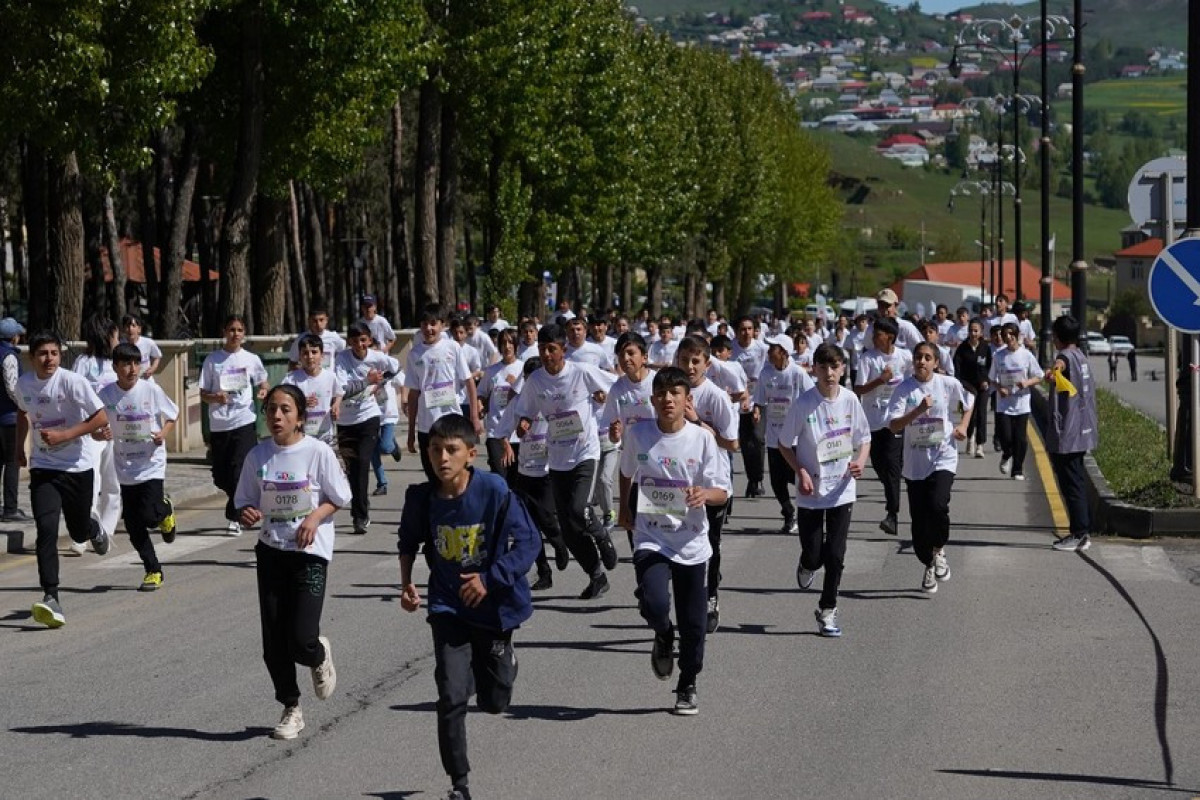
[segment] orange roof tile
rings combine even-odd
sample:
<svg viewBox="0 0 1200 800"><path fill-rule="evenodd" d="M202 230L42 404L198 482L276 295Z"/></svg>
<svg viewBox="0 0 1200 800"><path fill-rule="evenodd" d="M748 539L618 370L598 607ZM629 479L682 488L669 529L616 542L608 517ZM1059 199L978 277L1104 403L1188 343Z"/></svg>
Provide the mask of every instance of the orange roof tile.
<svg viewBox="0 0 1200 800"><path fill-rule="evenodd" d="M892 289L902 297L903 280L925 280L977 288L980 284L980 261L932 263L917 268L892 285ZM1021 265L1022 288L1025 299L1037 300L1040 296L1041 269L1022 259ZM1005 259L1003 264L997 263L996 267L998 287L997 294L1003 293L1016 300L1015 260ZM1055 279L1052 290L1052 300L1069 300L1071 296L1070 286ZM991 263L987 262L985 280L991 281Z"/></svg>

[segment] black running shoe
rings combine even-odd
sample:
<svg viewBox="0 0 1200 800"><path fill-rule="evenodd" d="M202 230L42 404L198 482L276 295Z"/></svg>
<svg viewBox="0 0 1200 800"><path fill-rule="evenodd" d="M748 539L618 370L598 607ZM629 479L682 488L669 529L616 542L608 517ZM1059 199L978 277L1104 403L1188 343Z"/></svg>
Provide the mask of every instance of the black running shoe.
<svg viewBox="0 0 1200 800"><path fill-rule="evenodd" d="M590 600L598 598L608 592L609 588L609 583L606 574L602 574L591 579L588 585L583 592L579 595L579 599L584 600Z"/></svg>
<svg viewBox="0 0 1200 800"><path fill-rule="evenodd" d="M594 536L594 540L598 549L603 565L606 570L612 570L618 565L618 555L611 537L607 531L602 531Z"/></svg>

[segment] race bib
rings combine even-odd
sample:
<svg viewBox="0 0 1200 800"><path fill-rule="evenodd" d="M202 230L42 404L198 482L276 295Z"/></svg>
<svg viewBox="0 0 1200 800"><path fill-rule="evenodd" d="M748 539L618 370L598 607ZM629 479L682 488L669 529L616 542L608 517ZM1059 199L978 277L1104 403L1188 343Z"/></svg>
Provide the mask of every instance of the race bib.
<svg viewBox="0 0 1200 800"><path fill-rule="evenodd" d="M535 466L539 465L547 459L547 442L545 434L540 435L527 435L521 443L520 452L522 457L522 461L528 466Z"/></svg>
<svg viewBox="0 0 1200 800"><path fill-rule="evenodd" d="M498 385L493 388L492 393L495 403L495 409L502 411L509 405L511 399L512 389L508 386L504 386Z"/></svg>
<svg viewBox="0 0 1200 800"><path fill-rule="evenodd" d="M308 409L306 416L304 429L306 435L312 436L316 436L320 433L329 414L328 411L322 410Z"/></svg>
<svg viewBox="0 0 1200 800"><path fill-rule="evenodd" d="M261 484L260 509L265 518L275 521L291 521L300 519L308 515L312 510L311 496L308 480L282 481L264 479Z"/></svg>
<svg viewBox="0 0 1200 800"><path fill-rule="evenodd" d="M243 368L228 368L222 371L220 375L219 382L220 389L224 392L240 392L249 388L250 384L249 375L247 369Z"/></svg>
<svg viewBox="0 0 1200 800"><path fill-rule="evenodd" d="M936 417L921 417L909 425L912 444L918 447L935 447L941 445L945 439L944 420Z"/></svg>
<svg viewBox="0 0 1200 800"><path fill-rule="evenodd" d="M559 443L575 439L583 433L583 425L578 413L573 410L552 414L548 417L549 427L549 437L552 442Z"/></svg>
<svg viewBox="0 0 1200 800"><path fill-rule="evenodd" d="M769 420L776 423L781 423L786 419L791 401L791 399L786 397L774 397L768 399L767 407Z"/></svg>
<svg viewBox="0 0 1200 800"><path fill-rule="evenodd" d="M817 448L818 462L823 464L851 458L853 454L851 436L851 431L848 427L828 431L818 443Z"/></svg>
<svg viewBox="0 0 1200 800"><path fill-rule="evenodd" d="M453 407L457 405L457 401L453 381L447 381L430 385L423 392L425 399L428 408L440 408Z"/></svg>
<svg viewBox="0 0 1200 800"><path fill-rule="evenodd" d="M1016 390L1018 383L1022 380L1023 370L1006 370L1001 374L1000 379L1001 386L1010 390Z"/></svg>
<svg viewBox="0 0 1200 800"><path fill-rule="evenodd" d="M154 416L150 414L128 413L116 413L115 422L112 427L115 439L126 442L143 442L153 439Z"/></svg>
<svg viewBox="0 0 1200 800"><path fill-rule="evenodd" d="M880 408L886 408L889 404L896 388L899 384L901 380L894 380L893 382L884 384L876 388L876 406Z"/></svg>
<svg viewBox="0 0 1200 800"><path fill-rule="evenodd" d="M49 429L62 428L66 427L66 421L64 417L57 419L46 419L33 421L33 427L36 434L44 429ZM54 452L60 450L66 446L69 442L63 442L59 444L51 446L46 444L40 435L34 435L34 443L38 450L45 452Z"/></svg>
<svg viewBox="0 0 1200 800"><path fill-rule="evenodd" d="M685 492L687 484L685 481L646 477L639 482L637 513L683 517L687 514L686 496Z"/></svg>

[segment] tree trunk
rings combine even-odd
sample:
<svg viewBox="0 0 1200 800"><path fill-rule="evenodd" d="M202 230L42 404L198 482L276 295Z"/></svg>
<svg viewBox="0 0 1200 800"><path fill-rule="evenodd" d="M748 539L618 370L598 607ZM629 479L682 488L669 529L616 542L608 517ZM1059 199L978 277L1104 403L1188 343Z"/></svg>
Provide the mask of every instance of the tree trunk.
<svg viewBox="0 0 1200 800"><path fill-rule="evenodd" d="M291 273L294 291L294 316L298 323L291 328L298 331L303 327L309 314L309 301L303 249L300 238L300 214L295 182L289 180L288 229L288 242L290 247L291 265Z"/></svg>
<svg viewBox="0 0 1200 800"><path fill-rule="evenodd" d="M614 284L614 271L612 263L604 259L598 266L596 283L598 287L598 297L594 305L597 313L602 313L613 306Z"/></svg>
<svg viewBox="0 0 1200 800"><path fill-rule="evenodd" d="M620 300L621 312L628 316L634 313L633 304L633 281L635 270L634 266L622 260L620 267Z"/></svg>
<svg viewBox="0 0 1200 800"><path fill-rule="evenodd" d="M52 322L51 301L53 294L53 274L50 269L49 226L47 200L48 182L46 153L39 147L26 140L22 156L22 186L24 201L25 228L27 233L27 259L28 317L27 330L31 333L49 328Z"/></svg>
<svg viewBox="0 0 1200 800"><path fill-rule="evenodd" d="M412 258L409 245L407 219L404 202L403 181L403 119L401 102L398 97L392 108L392 135L389 168L390 240L398 310L402 326L415 324L416 308L413 285Z"/></svg>
<svg viewBox="0 0 1200 800"><path fill-rule="evenodd" d="M474 260L471 242L471 229L465 220L462 226L463 234L463 247L465 267L468 280L468 300L473 314L480 314L482 310L479 303L477 273L477 266Z"/></svg>
<svg viewBox="0 0 1200 800"><path fill-rule="evenodd" d="M437 233L438 239L437 254L439 285L444 301L456 306L458 297L456 275L457 213L459 197L459 174L457 150L457 114L451 101L443 97L441 112L440 153L438 176L437 215Z"/></svg>
<svg viewBox="0 0 1200 800"><path fill-rule="evenodd" d="M126 293L127 277L115 217L114 203L111 189L106 191L103 200L103 239L109 255L109 263L113 281L111 285L115 314L119 318L128 313L128 307Z"/></svg>
<svg viewBox="0 0 1200 800"><path fill-rule="evenodd" d="M719 315L724 315L728 316L726 300L726 288L724 279L713 281L712 302L712 307L716 309Z"/></svg>
<svg viewBox="0 0 1200 800"><path fill-rule="evenodd" d="M16 223L10 228L14 266L16 297L29 297L29 286L26 242L24 228L21 222L24 217L23 204L18 206L13 216Z"/></svg>
<svg viewBox="0 0 1200 800"><path fill-rule="evenodd" d="M684 295L683 304L683 308L685 320L690 320L696 316L695 307L695 295L696 277L693 270L687 268L685 275L683 291Z"/></svg>
<svg viewBox="0 0 1200 800"><path fill-rule="evenodd" d="M8 202L6 197L0 195L0 306L5 316L10 316L8 280L8 251L6 239L6 233L9 229L8 210Z"/></svg>
<svg viewBox="0 0 1200 800"><path fill-rule="evenodd" d="M437 231L436 227L437 183L437 135L440 124L440 98L434 76L430 76L421 86L419 100L418 136L414 183L415 199L415 232L417 269L415 275L417 287L417 299L422 306L432 303L445 302L439 289L439 275L437 267Z"/></svg>
<svg viewBox="0 0 1200 800"><path fill-rule="evenodd" d="M165 322L165 311L171 301L167 288L169 265L168 252L174 213L173 209L175 197L172 188L175 178L172 156L172 138L170 128L161 128L154 136L155 168L154 175L155 243L159 250L159 272L157 276L156 295L157 301L150 304L150 314L153 326L158 335L167 338L173 337L175 330Z"/></svg>
<svg viewBox="0 0 1200 800"><path fill-rule="evenodd" d="M656 319L660 317L662 308L662 270L661 266L656 265L647 270L647 281L648 285L647 298L647 304L649 311L650 319Z"/></svg>
<svg viewBox="0 0 1200 800"><path fill-rule="evenodd" d="M328 307L332 297L326 261L324 228L319 206L314 192L309 184L302 184L302 194L304 205L304 227L307 233L308 263L310 271L309 285L317 292L316 302L324 306L332 314L336 314L338 309Z"/></svg>
<svg viewBox="0 0 1200 800"><path fill-rule="evenodd" d="M148 170L141 170L138 179L138 199L139 237L141 241L141 247L143 274L143 286L147 300L147 317L143 322L144 327L155 336L161 336L152 322L156 307L158 294L158 282L157 261L154 256L156 241L155 217L152 202L152 176Z"/></svg>
<svg viewBox="0 0 1200 800"><path fill-rule="evenodd" d="M545 282L541 280L520 282L518 293L518 318L531 317L541 320L545 309Z"/></svg>
<svg viewBox="0 0 1200 800"><path fill-rule="evenodd" d="M103 220L103 205L101 200L89 186L84 186L81 199L81 218L83 226L85 267L89 278L85 291L85 308L110 318L114 317L116 308L115 303L110 304L108 295L102 258ZM119 322L119 315L114 321Z"/></svg>
<svg viewBox="0 0 1200 800"><path fill-rule="evenodd" d="M283 201L261 195L256 202L254 231L255 237L255 268L252 272L253 284L254 312L257 334L272 335L283 333L288 279L285 213L286 207Z"/></svg>
<svg viewBox="0 0 1200 800"><path fill-rule="evenodd" d="M160 334L168 338L186 338L190 333L184 327L181 313L183 302L183 262L185 258L189 224L199 172L199 131L195 123L189 123L186 129L180 159L181 173L175 185L175 194L171 203L171 215L165 249L162 255L162 262L164 274L163 299Z"/></svg>
<svg viewBox="0 0 1200 800"><path fill-rule="evenodd" d="M216 263L216 228L207 190L210 178L210 171L206 168L203 173L201 187L198 191L202 202L193 204L194 219L193 223L197 241L200 271L200 307L199 319L193 320L193 324L203 337L210 337L217 335L217 315L213 286L210 280L210 271Z"/></svg>
<svg viewBox="0 0 1200 800"><path fill-rule="evenodd" d="M54 285L50 327L68 339L77 339L80 334L83 310L84 262L84 237L82 213L82 181L76 156L72 152L62 157L51 157L47 160L50 269Z"/></svg>
<svg viewBox="0 0 1200 800"><path fill-rule="evenodd" d="M232 314L246 314L249 297L249 256L251 244L251 228L263 147L264 119L262 44L262 10L252 4L241 21L242 38L241 67L241 92L239 114L239 130L232 182L226 207L220 246L221 265L220 315L223 319ZM253 331L248 323L248 334Z"/></svg>

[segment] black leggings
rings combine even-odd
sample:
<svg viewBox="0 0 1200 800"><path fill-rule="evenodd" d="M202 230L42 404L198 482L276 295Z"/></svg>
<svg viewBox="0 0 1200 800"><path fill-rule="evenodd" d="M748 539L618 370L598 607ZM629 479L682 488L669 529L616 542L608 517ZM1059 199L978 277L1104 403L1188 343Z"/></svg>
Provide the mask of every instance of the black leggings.
<svg viewBox="0 0 1200 800"><path fill-rule="evenodd" d="M71 539L77 543L84 543L100 533L99 523L91 516L93 481L93 471L71 472L35 468L30 470L31 505L36 527L36 549L39 580L43 591L56 596L59 585L59 560L57 548L60 518L64 521Z"/></svg>
<svg viewBox="0 0 1200 800"><path fill-rule="evenodd" d="M949 505L955 473L946 470L938 470L921 480L906 480L910 509L913 549L920 562L927 567L932 564L933 552L945 546L948 540L950 528L950 516Z"/></svg>
<svg viewBox="0 0 1200 800"><path fill-rule="evenodd" d="M296 663L311 668L321 664L325 657L324 648L318 640L327 576L328 562L317 556L301 552L289 552L270 547L260 542L255 546L264 660L274 686L276 700L286 707L299 703L300 693L296 678Z"/></svg>
<svg viewBox="0 0 1200 800"><path fill-rule="evenodd" d="M843 571L848 534L853 504L848 503L834 508L822 509L798 509L797 519L802 550L800 558L800 565L808 570L815 571L821 567L825 569L822 593L818 604L821 609L836 608L840 581Z"/></svg>
<svg viewBox="0 0 1200 800"><path fill-rule="evenodd" d="M352 518L355 522L369 520L370 508L370 494L371 460L379 441L380 417L375 417L354 425L338 426L338 443L340 454L346 466L346 473L352 493Z"/></svg>
<svg viewBox="0 0 1200 800"><path fill-rule="evenodd" d="M229 521L237 521L238 513L234 506L234 498L245 458L257 443L256 423L250 423L244 426L231 430L222 432L210 431L211 469L214 484L227 496L225 518Z"/></svg>
<svg viewBox="0 0 1200 800"><path fill-rule="evenodd" d="M1029 413L1023 414L999 414L997 420L998 426L997 433L1001 447L1003 458L1012 460L1010 475L1022 475L1024 463L1028 447L1028 427Z"/></svg>
<svg viewBox="0 0 1200 800"><path fill-rule="evenodd" d="M169 511L163 498L163 479L152 479L141 483L121 486L121 494L124 523L132 545L141 559L146 572L163 572L148 530L157 527L167 515Z"/></svg>

